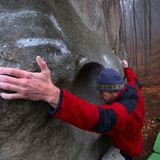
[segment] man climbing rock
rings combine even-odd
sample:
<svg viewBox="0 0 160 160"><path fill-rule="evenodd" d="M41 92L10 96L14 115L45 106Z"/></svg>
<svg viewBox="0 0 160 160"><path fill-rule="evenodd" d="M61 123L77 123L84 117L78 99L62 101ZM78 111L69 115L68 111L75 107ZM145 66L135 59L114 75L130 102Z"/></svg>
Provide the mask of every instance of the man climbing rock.
<svg viewBox="0 0 160 160"><path fill-rule="evenodd" d="M136 156L140 155L142 151L142 134L141 132L144 121L144 104L142 95L140 92L140 86L137 77L133 71L128 67L127 61L123 60L122 63L124 67L125 75L127 79L127 84L125 85L120 73L113 69L105 69L100 72L97 78L97 89L100 93L100 96L105 100L106 104L101 106L98 106L85 101L63 89L60 89L54 85L51 79L51 74L44 60L39 56L37 56L37 62L42 72L36 73L13 68L8 68L0 67L0 89L15 91L12 93L0 93L0 95L3 99L10 100L18 99L41 100L49 103L50 113L53 117L63 120L75 126L84 130L101 133L102 134L111 137L113 141L113 146L109 150L102 158L102 160L129 160Z"/></svg>

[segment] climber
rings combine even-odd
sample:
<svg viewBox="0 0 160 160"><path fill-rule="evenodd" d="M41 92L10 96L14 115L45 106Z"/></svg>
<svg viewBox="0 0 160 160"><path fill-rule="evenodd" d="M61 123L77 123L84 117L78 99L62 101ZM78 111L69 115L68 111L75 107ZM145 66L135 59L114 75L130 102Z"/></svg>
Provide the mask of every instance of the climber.
<svg viewBox="0 0 160 160"><path fill-rule="evenodd" d="M65 121L77 127L87 131L97 132L107 136L111 137L113 141L113 146L109 150L102 158L102 160L129 160L136 156L140 155L142 151L142 128L144 121L144 104L142 95L140 92L140 85L135 74L128 66L128 62L123 59L122 63L124 67L124 72L128 82L124 86L124 81L119 72L113 69L105 69L100 72L97 78L97 83L96 87L99 92L101 97L105 100L106 104L99 106L95 105L83 100L76 96L63 89L60 89L54 85L51 79L51 73L47 65L43 59L38 55L36 59L41 71L37 73L13 68L0 67L0 89L14 91L13 93L0 92L0 96L4 99L8 100L21 99L38 100L47 102L50 110L49 113L54 117Z"/></svg>

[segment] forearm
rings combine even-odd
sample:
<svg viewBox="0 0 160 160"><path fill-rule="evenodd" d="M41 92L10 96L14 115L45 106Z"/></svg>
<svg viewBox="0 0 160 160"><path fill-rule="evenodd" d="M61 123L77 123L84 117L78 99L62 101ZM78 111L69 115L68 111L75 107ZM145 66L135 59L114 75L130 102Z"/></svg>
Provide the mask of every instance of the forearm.
<svg viewBox="0 0 160 160"><path fill-rule="evenodd" d="M135 74L131 68L127 67L128 68L124 68L125 75L127 79L128 82L135 82L137 78L136 74Z"/></svg>
<svg viewBox="0 0 160 160"><path fill-rule="evenodd" d="M59 106L56 107L54 114L53 112L53 117L57 118L62 120L79 128L86 130L92 130L92 128L96 125L99 118L99 115L98 106L89 103L72 94L65 90L62 90L62 94Z"/></svg>
<svg viewBox="0 0 160 160"><path fill-rule="evenodd" d="M52 108L53 107L55 109L57 107L59 98L60 98L60 89L59 88L55 86L51 86L49 90L48 90L46 95L45 93L44 101L48 102Z"/></svg>

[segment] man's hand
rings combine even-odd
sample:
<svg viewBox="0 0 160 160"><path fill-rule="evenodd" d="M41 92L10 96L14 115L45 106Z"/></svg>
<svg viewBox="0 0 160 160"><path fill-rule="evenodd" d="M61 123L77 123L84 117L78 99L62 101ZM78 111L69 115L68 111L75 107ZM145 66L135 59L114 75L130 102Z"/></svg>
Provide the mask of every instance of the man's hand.
<svg viewBox="0 0 160 160"><path fill-rule="evenodd" d="M128 68L128 63L125 59L121 61L124 68Z"/></svg>
<svg viewBox="0 0 160 160"><path fill-rule="evenodd" d="M17 93L7 93L1 92L0 95L3 99L9 100L20 99L25 99L37 101L40 100L48 102L48 103L54 107L58 102L59 97L60 89L55 86L52 82L51 77L51 73L45 61L39 56L38 57L37 55L36 60L41 70L41 72L30 72L18 69L12 68L8 68L0 67L0 89L8 90L16 92Z"/></svg>

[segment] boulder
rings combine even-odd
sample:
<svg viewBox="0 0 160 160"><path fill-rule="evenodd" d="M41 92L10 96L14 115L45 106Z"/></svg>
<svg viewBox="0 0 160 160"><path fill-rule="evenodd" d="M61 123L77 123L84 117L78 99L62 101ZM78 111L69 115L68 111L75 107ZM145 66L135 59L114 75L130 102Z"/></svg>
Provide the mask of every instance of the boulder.
<svg viewBox="0 0 160 160"><path fill-rule="evenodd" d="M112 67L122 72L121 64L116 56L112 53L111 48L107 42L99 35L105 32L95 29L99 19L95 19L96 21L92 29L91 21L81 15L79 11L80 5L78 1L54 0L6 0L0 2L0 66L7 67L14 67L34 72L38 72L39 68L35 60L36 56L39 55L44 58L53 74L52 73L53 82L59 87L67 89L77 95L91 102L98 104L102 102L98 98L95 88L95 77L100 70L105 67ZM0 98L0 160L74 160L98 160L110 144L108 138L95 133L90 133L76 128L59 120L51 118L48 114L48 104L44 102L38 102L23 100L7 101ZM98 18L102 8L96 4L97 11L90 14L96 14Z"/></svg>

